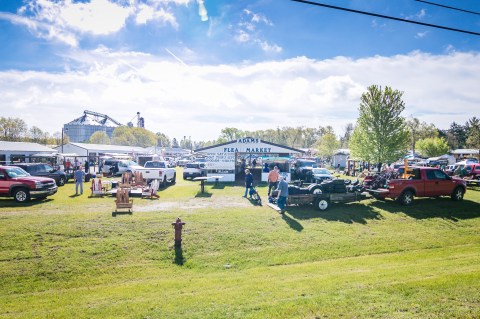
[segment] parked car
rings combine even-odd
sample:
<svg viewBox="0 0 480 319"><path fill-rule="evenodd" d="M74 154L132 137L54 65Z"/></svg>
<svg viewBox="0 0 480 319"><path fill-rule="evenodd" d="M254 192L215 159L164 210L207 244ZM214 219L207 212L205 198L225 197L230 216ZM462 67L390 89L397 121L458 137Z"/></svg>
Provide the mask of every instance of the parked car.
<svg viewBox="0 0 480 319"><path fill-rule="evenodd" d="M183 173L183 179L199 177L204 176L206 175L205 168L205 164L203 163L187 163L185 166Z"/></svg>
<svg viewBox="0 0 480 319"><path fill-rule="evenodd" d="M453 200L458 201L462 200L466 191L466 182L459 178L449 176L440 169L427 167L417 167L409 168L409 179L392 179L388 181L386 188L381 188L374 190L372 189L368 191L374 198L381 199L390 198L395 200L404 205L412 205L415 197L429 197L450 196Z"/></svg>
<svg viewBox="0 0 480 319"><path fill-rule="evenodd" d="M176 171L174 168L170 168L167 161L147 161L143 167L137 165L133 165L128 167L128 171L133 173L138 172L142 173L143 178L149 182L155 179L159 180L160 184L164 187L167 186L167 183L176 184Z"/></svg>
<svg viewBox="0 0 480 319"><path fill-rule="evenodd" d="M316 183L320 183L323 181L328 180L332 180L333 178L333 176L328 169L324 168L314 168L312 169L313 177Z"/></svg>
<svg viewBox="0 0 480 319"><path fill-rule="evenodd" d="M54 180L50 178L36 176L32 176L20 167L16 166L0 166L0 196L5 197L13 197L17 202L22 203L29 201L33 197L43 199L57 192L58 188Z"/></svg>
<svg viewBox="0 0 480 319"><path fill-rule="evenodd" d="M54 168L50 165L42 163L19 163L14 165L21 168L31 175L34 176L48 177L55 180L57 186L63 186L68 180L68 176L64 171L58 170Z"/></svg>
<svg viewBox="0 0 480 319"><path fill-rule="evenodd" d="M476 163L474 164L468 164L464 167L467 172L467 176L472 178L475 179L480 178L480 164Z"/></svg>
<svg viewBox="0 0 480 319"><path fill-rule="evenodd" d="M128 171L130 166L139 166L136 162L129 160L112 159L108 159L107 161L106 159L102 168L102 173L110 173L113 175L121 175L125 172Z"/></svg>

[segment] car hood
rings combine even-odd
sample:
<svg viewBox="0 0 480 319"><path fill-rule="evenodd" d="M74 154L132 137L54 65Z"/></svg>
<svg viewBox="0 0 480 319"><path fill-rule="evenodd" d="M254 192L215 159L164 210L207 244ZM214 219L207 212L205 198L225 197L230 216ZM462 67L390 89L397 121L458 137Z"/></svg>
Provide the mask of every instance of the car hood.
<svg viewBox="0 0 480 319"><path fill-rule="evenodd" d="M44 182L51 182L55 183L55 180L51 178L36 176L28 176L24 177L20 177L12 178L12 180L19 181L24 181L29 180L27 181Z"/></svg>

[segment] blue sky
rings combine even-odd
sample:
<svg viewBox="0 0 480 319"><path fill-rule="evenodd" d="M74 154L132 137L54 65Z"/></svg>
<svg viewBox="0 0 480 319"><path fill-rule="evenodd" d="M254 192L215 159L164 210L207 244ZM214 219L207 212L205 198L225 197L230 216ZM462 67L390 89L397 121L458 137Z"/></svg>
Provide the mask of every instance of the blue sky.
<svg viewBox="0 0 480 319"><path fill-rule="evenodd" d="M167 134L170 138L188 136L195 140L215 139L224 127L254 130L290 126L314 127L332 125L340 136L346 123L354 123L361 94L372 84L387 85L404 92L405 114L446 129L452 121L463 123L472 116L479 117L480 93L480 36L466 34L357 14L285 0L218 1L208 0L93 0L73 1L27 0L0 0L0 116L24 118L29 127L36 126L52 134L87 110L104 113L125 124L139 111L144 118L147 129ZM317 2L480 33L480 16L439 7L413 0L368 0L340 1L326 0ZM474 0L458 1L434 0L441 4L480 13L480 2Z"/></svg>

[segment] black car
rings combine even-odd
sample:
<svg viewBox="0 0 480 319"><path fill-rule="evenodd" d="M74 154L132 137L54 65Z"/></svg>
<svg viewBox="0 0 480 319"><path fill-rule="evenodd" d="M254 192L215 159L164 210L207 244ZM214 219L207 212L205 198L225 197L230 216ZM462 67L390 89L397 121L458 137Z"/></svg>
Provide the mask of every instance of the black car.
<svg viewBox="0 0 480 319"><path fill-rule="evenodd" d="M13 165L21 168L33 176L39 176L53 178L58 186L63 186L67 181L67 177L64 171L56 170L50 165L42 163L22 163Z"/></svg>

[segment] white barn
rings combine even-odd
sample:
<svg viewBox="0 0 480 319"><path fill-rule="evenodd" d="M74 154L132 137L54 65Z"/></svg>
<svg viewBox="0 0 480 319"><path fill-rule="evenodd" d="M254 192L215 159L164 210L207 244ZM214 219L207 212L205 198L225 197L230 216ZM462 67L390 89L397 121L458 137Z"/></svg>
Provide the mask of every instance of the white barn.
<svg viewBox="0 0 480 319"><path fill-rule="evenodd" d="M211 146L195 150L195 152L205 156L206 162L207 176L222 176L222 181L231 182L243 180L245 176L243 170L245 166L250 169L256 181L267 181L268 173L264 171L264 164L285 164L284 169L280 168L282 174L290 181L289 161L291 157L298 156L304 152L302 150L276 144L258 139L259 138L244 137L225 143ZM255 160L257 165L252 167L253 160Z"/></svg>
<svg viewBox="0 0 480 319"><path fill-rule="evenodd" d="M11 164L17 162L30 162L30 156L46 154L44 155L55 153L55 150L42 145L36 143L22 142L16 142L0 141L0 164L4 165L7 164Z"/></svg>

